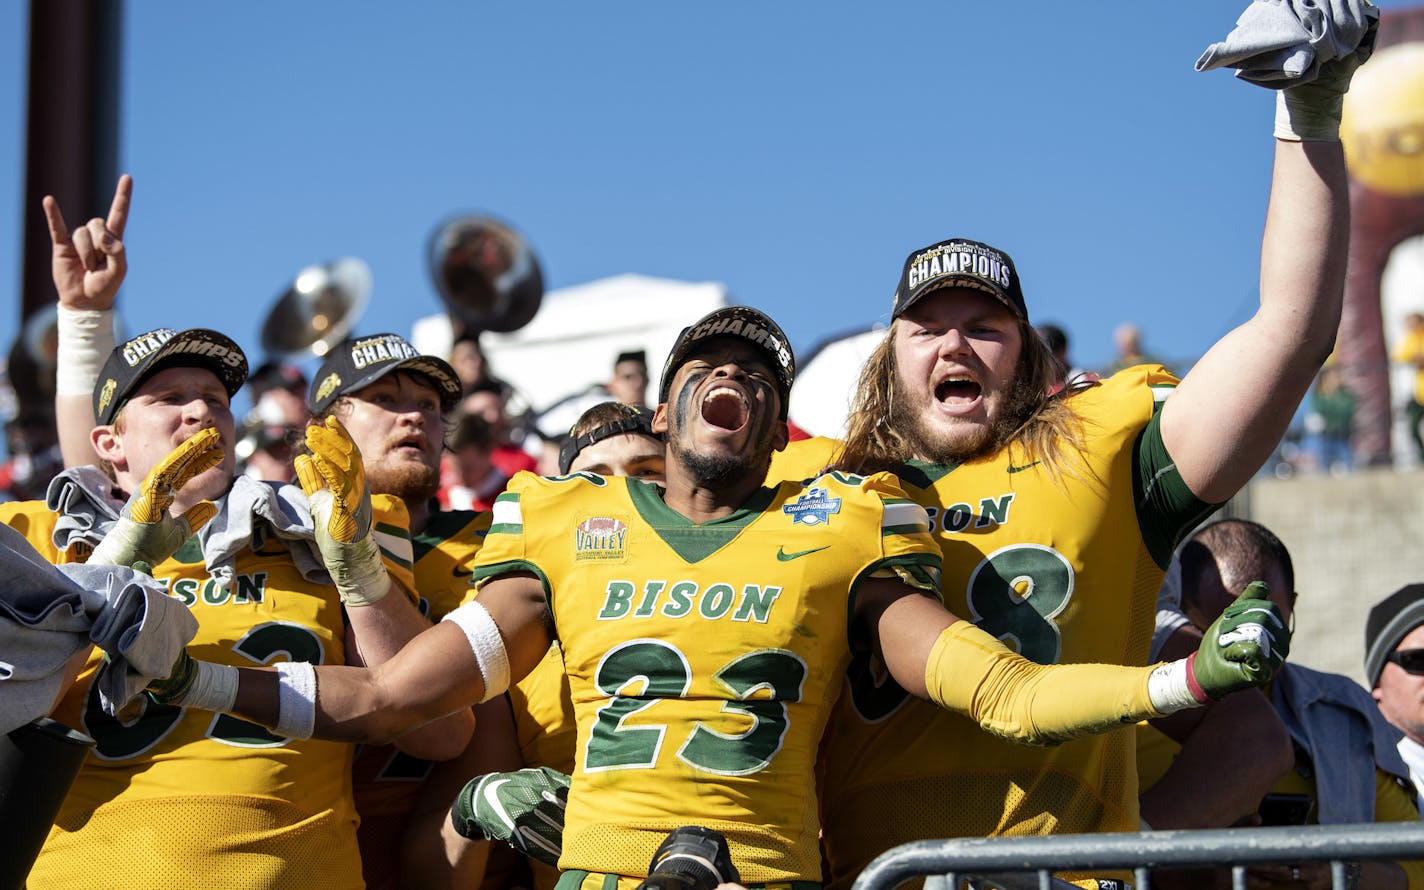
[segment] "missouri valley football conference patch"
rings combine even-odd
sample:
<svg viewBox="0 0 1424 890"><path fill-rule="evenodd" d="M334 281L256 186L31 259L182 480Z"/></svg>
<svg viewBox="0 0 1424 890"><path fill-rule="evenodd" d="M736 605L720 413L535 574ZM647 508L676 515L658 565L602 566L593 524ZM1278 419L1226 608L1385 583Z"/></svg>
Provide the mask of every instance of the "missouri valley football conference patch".
<svg viewBox="0 0 1424 890"><path fill-rule="evenodd" d="M607 516L598 516L585 519L577 525L574 531L575 562L596 561L624 561L627 557L627 539L628 525L624 518Z"/></svg>

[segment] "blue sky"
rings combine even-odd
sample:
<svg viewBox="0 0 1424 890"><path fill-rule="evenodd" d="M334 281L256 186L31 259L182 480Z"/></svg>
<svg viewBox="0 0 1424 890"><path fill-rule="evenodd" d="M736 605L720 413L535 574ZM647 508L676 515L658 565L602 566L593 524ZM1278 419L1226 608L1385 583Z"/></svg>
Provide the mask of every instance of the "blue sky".
<svg viewBox="0 0 1424 890"><path fill-rule="evenodd" d="M431 3L125 4L120 159L137 182L127 239L132 269L120 303L129 328L211 326L233 335L260 361L259 329L266 310L302 266L343 255L362 256L373 268L376 291L359 329L408 332L413 318L441 310L424 263L426 240L438 222L459 211L489 211L514 223L533 242L552 288L625 272L726 283L734 300L770 311L803 353L827 337L884 320L902 259L910 250L955 234L992 242L1016 257L1034 319L1064 324L1080 365L1108 361L1111 329L1124 319L1140 322L1156 355L1190 360L1253 310L1271 151L1272 95L1221 72L1194 73L1197 55L1231 29L1242 1L1181 4L943 3ZM0 315L0 345L11 342L18 327L19 245L23 195L27 5L0 1L0 282L11 295ZM106 208L64 207L71 223Z"/></svg>

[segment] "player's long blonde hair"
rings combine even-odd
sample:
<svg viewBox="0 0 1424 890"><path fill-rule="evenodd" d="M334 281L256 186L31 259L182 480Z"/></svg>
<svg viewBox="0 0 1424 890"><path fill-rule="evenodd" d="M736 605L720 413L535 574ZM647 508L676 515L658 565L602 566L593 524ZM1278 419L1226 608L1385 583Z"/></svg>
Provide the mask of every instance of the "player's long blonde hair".
<svg viewBox="0 0 1424 890"><path fill-rule="evenodd" d="M1031 326L1021 320L1019 328L1023 345L1012 386L1019 392L1017 418L978 453L989 454L1006 447L1018 450L1013 460L1022 464L1040 460L1056 480L1066 475L1079 479L1087 463L1080 458L1084 443L1082 421L1070 403L1069 396L1097 384L1083 381L1050 393L1059 364ZM886 470L917 456L911 439L890 420L898 377L894 346L897 321L893 323L863 367L852 402L846 439L833 464L834 468L862 474Z"/></svg>

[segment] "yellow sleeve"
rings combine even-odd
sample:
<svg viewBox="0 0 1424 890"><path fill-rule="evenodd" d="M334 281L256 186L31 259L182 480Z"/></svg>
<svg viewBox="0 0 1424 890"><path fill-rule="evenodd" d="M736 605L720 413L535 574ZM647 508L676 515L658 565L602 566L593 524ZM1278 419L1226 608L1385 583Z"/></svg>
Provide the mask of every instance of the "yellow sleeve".
<svg viewBox="0 0 1424 890"><path fill-rule="evenodd" d="M1375 822L1404 822L1419 821L1420 815L1413 798L1399 783L1394 777L1383 771L1376 769L1376 786L1377 787ZM1396 861L1406 874L1409 890L1424 890L1424 861Z"/></svg>
<svg viewBox="0 0 1424 890"><path fill-rule="evenodd" d="M944 630L935 643L926 664L926 684L932 700L946 708L971 717L988 733L1022 744L1051 744L1162 716L1149 702L1148 677L1152 668L1094 664L1040 665L1021 657L967 621L959 621Z"/></svg>

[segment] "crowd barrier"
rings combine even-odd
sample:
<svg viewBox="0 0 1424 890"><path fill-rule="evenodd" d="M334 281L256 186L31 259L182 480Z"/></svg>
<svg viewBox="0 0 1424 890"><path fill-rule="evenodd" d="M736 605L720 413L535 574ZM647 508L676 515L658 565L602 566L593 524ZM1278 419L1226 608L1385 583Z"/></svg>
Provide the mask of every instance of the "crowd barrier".
<svg viewBox="0 0 1424 890"><path fill-rule="evenodd" d="M1014 838L981 838L915 842L893 848L874 860L855 881L853 890L891 890L908 880L925 877L925 890L1058 890L1072 886L1053 877L1054 872L1132 871L1134 890L1151 890L1152 868L1231 868L1233 890L1246 889L1246 868L1252 865L1330 863L1333 890L1353 890L1348 873L1349 862L1424 859L1424 822L1348 825L1317 825Z"/></svg>

